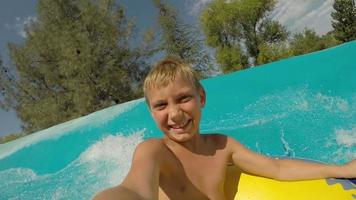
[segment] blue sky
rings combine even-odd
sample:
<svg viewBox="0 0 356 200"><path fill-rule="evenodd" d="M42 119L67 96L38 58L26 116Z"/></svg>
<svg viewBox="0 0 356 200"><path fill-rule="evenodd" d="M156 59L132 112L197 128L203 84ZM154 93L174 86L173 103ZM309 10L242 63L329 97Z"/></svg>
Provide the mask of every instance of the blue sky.
<svg viewBox="0 0 356 200"><path fill-rule="evenodd" d="M314 29L318 34L323 34L331 30L330 15L332 8L333 0L279 0L272 14L273 18L280 21L283 24L292 32L301 31L306 27ZM8 56L7 43L10 42L20 44L25 40L26 36L23 30L24 26L31 20L36 19L36 6L37 0L1 0L0 5L0 55L5 65L10 63ZM138 30L142 30L154 24L156 13L154 8L150 0L117 0L120 5L124 4L128 17L134 17ZM212 0L166 0L171 4L175 5L186 22L198 25L197 17L206 4ZM0 137L10 133L19 132L21 123L13 111L8 111L0 110Z"/></svg>

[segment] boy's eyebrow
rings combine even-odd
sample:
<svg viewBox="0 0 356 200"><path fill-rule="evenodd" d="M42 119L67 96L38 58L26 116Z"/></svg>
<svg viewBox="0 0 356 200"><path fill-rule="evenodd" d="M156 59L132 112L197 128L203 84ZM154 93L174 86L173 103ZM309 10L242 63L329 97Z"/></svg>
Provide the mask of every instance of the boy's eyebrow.
<svg viewBox="0 0 356 200"><path fill-rule="evenodd" d="M185 90L180 91L178 94L175 95L178 97L187 95L191 95L193 91L189 89L187 89Z"/></svg>
<svg viewBox="0 0 356 200"><path fill-rule="evenodd" d="M177 96L178 99L181 98L189 96L190 96L192 95L188 92L181 92L183 93L179 93Z"/></svg>
<svg viewBox="0 0 356 200"><path fill-rule="evenodd" d="M165 100L157 100L151 103L153 104L151 105L156 106L162 104L166 102Z"/></svg>

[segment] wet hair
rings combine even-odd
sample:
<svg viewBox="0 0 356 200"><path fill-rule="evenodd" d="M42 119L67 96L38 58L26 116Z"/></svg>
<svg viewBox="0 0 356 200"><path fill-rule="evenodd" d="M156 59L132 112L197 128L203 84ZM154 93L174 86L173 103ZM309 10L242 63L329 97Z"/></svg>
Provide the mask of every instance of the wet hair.
<svg viewBox="0 0 356 200"><path fill-rule="evenodd" d="M199 77L197 73L191 66L191 65L185 62L181 59L174 57L168 57L159 61L150 71L146 77L144 82L143 89L145 97L147 102L147 93L148 89L165 87L174 80L178 76L185 79L195 86L198 91L202 86L199 81Z"/></svg>

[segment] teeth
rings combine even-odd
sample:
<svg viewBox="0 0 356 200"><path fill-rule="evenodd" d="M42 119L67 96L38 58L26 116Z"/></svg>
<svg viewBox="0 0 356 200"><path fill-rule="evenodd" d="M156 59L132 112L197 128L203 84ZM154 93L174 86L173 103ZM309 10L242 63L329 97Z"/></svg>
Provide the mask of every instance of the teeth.
<svg viewBox="0 0 356 200"><path fill-rule="evenodd" d="M184 124L171 126L172 128L177 129L184 127L188 122L189 121L185 122Z"/></svg>

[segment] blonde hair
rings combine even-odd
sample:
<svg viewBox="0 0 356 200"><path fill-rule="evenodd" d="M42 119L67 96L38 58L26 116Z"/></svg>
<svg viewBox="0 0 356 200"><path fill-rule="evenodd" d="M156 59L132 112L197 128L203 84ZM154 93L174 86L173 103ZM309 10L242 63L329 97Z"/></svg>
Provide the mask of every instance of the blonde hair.
<svg viewBox="0 0 356 200"><path fill-rule="evenodd" d="M173 57L167 57L156 64L150 71L146 77L144 82L143 89L146 100L147 102L147 91L148 89L165 87L170 83L175 80L176 77L179 76L185 79L195 86L197 90L203 87L200 84L198 75L194 69L187 63L180 59Z"/></svg>

